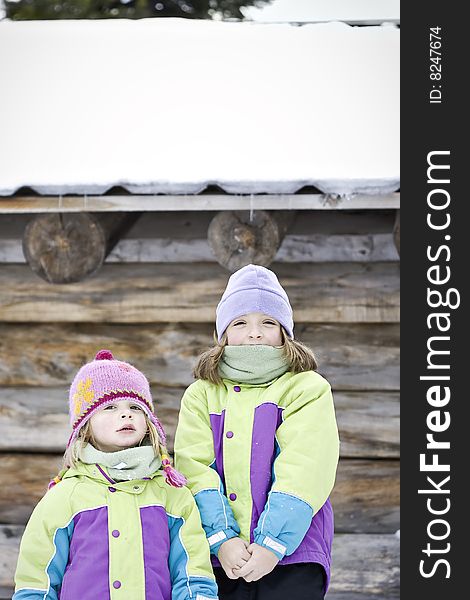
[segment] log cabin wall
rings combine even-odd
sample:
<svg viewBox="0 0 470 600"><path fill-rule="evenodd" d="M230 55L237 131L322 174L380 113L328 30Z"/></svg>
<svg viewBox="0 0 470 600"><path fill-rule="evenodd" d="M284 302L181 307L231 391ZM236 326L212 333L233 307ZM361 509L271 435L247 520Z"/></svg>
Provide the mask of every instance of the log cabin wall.
<svg viewBox="0 0 470 600"><path fill-rule="evenodd" d="M207 241L207 229L215 213L207 212L145 213L115 247L97 274L78 283L54 285L41 280L25 262L21 248L22 233L31 215L0 216L0 448L3 479L0 494L0 599L10 598L20 536L33 507L45 491L49 479L56 474L68 435L67 389L76 370L102 348L109 348L117 357L132 362L150 378L158 414L165 425L172 448L181 395L192 379L190 371L199 353L211 345L215 307L230 274L216 262ZM277 273L293 304L296 336L315 350L321 372L332 384L341 441L341 453L336 484L332 496L336 532L333 550L332 581L327 600L388 600L399 598L399 330L399 256L392 236L396 211L299 211L270 267Z"/></svg>

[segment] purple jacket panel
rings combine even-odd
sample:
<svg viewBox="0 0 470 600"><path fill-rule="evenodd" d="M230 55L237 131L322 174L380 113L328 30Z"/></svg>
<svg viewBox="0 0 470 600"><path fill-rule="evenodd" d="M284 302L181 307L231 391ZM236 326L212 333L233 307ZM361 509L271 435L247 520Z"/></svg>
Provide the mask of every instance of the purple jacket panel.
<svg viewBox="0 0 470 600"><path fill-rule="evenodd" d="M146 600L171 600L171 581L168 563L168 559L170 548L170 540L168 528L168 518L165 510L160 506L149 506L140 508L141 523L142 525L142 538L144 553L145 595Z"/></svg>
<svg viewBox="0 0 470 600"><path fill-rule="evenodd" d="M210 420L214 444L214 452L216 461L215 468L222 482L224 492L225 494L225 479L224 474L223 451L223 440L225 416L225 410L223 410L221 414L210 413Z"/></svg>
<svg viewBox="0 0 470 600"><path fill-rule="evenodd" d="M267 500L267 495L272 486L273 476L272 468L274 459L276 455L276 442L275 437L277 429L282 422L282 410L275 403L266 403L258 406L255 411L252 435L252 441L250 471L250 480L252 500L252 516L250 530L250 541L253 542L253 531L256 527L260 516L264 510Z"/></svg>
<svg viewBox="0 0 470 600"><path fill-rule="evenodd" d="M70 546L68 563L63 578L60 594L60 600L94 600L98 598L109 598L110 594L109 587L109 560L107 507L101 507L96 509L84 511L74 517L74 528ZM89 535L91 530L94 535Z"/></svg>

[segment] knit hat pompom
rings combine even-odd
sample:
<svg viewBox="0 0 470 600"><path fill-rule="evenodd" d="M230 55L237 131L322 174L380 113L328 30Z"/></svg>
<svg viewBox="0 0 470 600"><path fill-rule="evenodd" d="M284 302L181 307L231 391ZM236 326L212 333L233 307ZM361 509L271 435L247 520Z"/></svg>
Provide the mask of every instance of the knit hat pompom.
<svg viewBox="0 0 470 600"><path fill-rule="evenodd" d="M96 354L95 359L96 360L113 360L114 358L112 354L109 350L101 350Z"/></svg>
<svg viewBox="0 0 470 600"><path fill-rule="evenodd" d="M216 310L216 329L219 342L228 326L233 320L245 314L253 312L259 312L267 315L277 320L282 326L289 337L293 339L293 312L287 295L274 272L262 266L249 264L234 272L230 277L224 292Z"/></svg>

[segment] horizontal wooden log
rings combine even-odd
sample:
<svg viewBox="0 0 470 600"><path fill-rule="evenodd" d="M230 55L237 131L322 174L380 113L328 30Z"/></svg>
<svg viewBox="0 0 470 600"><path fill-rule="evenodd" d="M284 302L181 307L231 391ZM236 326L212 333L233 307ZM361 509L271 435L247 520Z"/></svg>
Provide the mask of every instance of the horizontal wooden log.
<svg viewBox="0 0 470 600"><path fill-rule="evenodd" d="M70 434L68 414L68 388L0 388L0 450L63 453ZM165 427L169 450L172 451L174 437L178 416L180 400L183 392L182 388L173 388L158 395L157 409L158 415Z"/></svg>
<svg viewBox="0 0 470 600"><path fill-rule="evenodd" d="M216 306L226 286L228 274L221 266L209 264L105 265L93 278L74 284L52 285L40 280L25 265L4 265L0 272L0 321L25 322L104 322L108 323L163 322L213 322ZM295 322L399 322L399 271L397 263L352 263L312 264L300 263L293 265L274 263L273 270L277 273L289 296L294 309Z"/></svg>
<svg viewBox="0 0 470 600"><path fill-rule="evenodd" d="M337 534L334 539L332 553L332 577L330 587L326 597L330 600L394 600L399 598L399 540L394 534ZM24 530L23 526L5 525L0 525L0 600L10 600L13 590L13 580L21 536Z"/></svg>
<svg viewBox="0 0 470 600"><path fill-rule="evenodd" d="M19 546L24 529L23 525L2 525L0 527L0 600L11 600L14 583L14 577L19 549Z"/></svg>
<svg viewBox="0 0 470 600"><path fill-rule="evenodd" d="M41 324L12 324L0 323L0 386L43 386L68 385L82 364L92 359L99 349L108 348L118 357L134 364L146 374L152 384L165 386L188 386L193 380L191 373L199 354L213 345L213 324L141 324L129 325L107 324ZM399 390L399 324L300 324L295 326L295 336L315 351L320 372L331 382L334 390Z"/></svg>
<svg viewBox="0 0 470 600"><path fill-rule="evenodd" d="M377 595L377 590L366 590L355 592L345 591L347 592L339 592L331 591L331 587L325 598L327 600L399 600L400 594L399 583L394 588L385 592L388 595L383 595L381 590ZM335 589L333 584L332 588Z"/></svg>
<svg viewBox="0 0 470 600"><path fill-rule="evenodd" d="M67 413L68 407L68 387L34 388L13 387L0 389L0 451L47 452L59 453L63 451L70 433ZM368 457L397 458L399 454L399 399L397 393L383 392L335 392L334 399L341 442L341 456L355 458ZM180 403L185 388L172 388L156 386L153 391L158 414L164 425L168 439L168 448L172 450Z"/></svg>
<svg viewBox="0 0 470 600"><path fill-rule="evenodd" d="M0 263L26 263L22 248L22 243L21 239L6 239L0 238Z"/></svg>
<svg viewBox="0 0 470 600"><path fill-rule="evenodd" d="M385 535L363 534L337 534L333 540L331 585L326 597L329 600L394 600L400 598L400 545L398 537L393 534Z"/></svg>
<svg viewBox="0 0 470 600"><path fill-rule="evenodd" d="M347 234L328 235L324 234L298 235L286 235L275 257L275 262L286 263L309 262L395 262L399 257L391 233L357 235ZM215 262L215 258L207 239L176 239L165 237L156 239L136 238L122 239L106 258L106 263L180 263ZM21 240L0 239L0 263L25 263Z"/></svg>
<svg viewBox="0 0 470 600"><path fill-rule="evenodd" d="M335 531L342 533L392 533L399 528L399 461L367 460L355 460L341 459L339 463L336 482L331 498L335 516ZM0 523L25 524L35 505L45 493L49 482L59 472L62 462L62 456L39 454L2 453L0 457L2 466L2 485L0 489Z"/></svg>
<svg viewBox="0 0 470 600"><path fill-rule="evenodd" d="M398 255L393 243L391 234L385 233L358 235L345 234L329 235L320 234L302 235L288 235L284 240L275 258L277 262L287 263L310 262L365 262L398 261Z"/></svg>
<svg viewBox="0 0 470 600"><path fill-rule="evenodd" d="M364 210L359 211L313 210L296 213L296 217L289 230L289 234L307 236L313 234L321 234L327 236L332 236L344 234L365 235L392 232L396 214L394 209L376 211ZM147 212L132 228L123 238L128 239L145 239L168 238L174 240L201 240L207 238L207 230L211 221L215 215L217 211L193 211L163 212ZM2 215L0 222L0 239L21 239L24 229L32 217L27 214Z"/></svg>
<svg viewBox="0 0 470 600"><path fill-rule="evenodd" d="M397 531L400 526L399 506L400 502L400 464L398 460L393 461L385 460L354 460L341 458L339 462L336 480L331 497L335 520L335 532L340 533L392 533Z"/></svg>
<svg viewBox="0 0 470 600"><path fill-rule="evenodd" d="M47 491L47 487L52 478L60 471L63 458L59 455L5 454L0 454L2 465L2 472L4 469L4 483L0 490L0 523L25 524L29 518L34 507L41 498Z"/></svg>
<svg viewBox="0 0 470 600"><path fill-rule="evenodd" d="M122 211L126 212L137 211L189 211L248 210L252 208L262 210L328 210L397 209L400 205L400 192L380 195L354 194L341 197L333 194L267 194L247 195L215 194L181 195L144 195L132 194L116 196L96 196L92 195L76 196L22 196L0 198L0 214L42 213L55 212L109 212Z"/></svg>
<svg viewBox="0 0 470 600"><path fill-rule="evenodd" d="M397 458L400 453L400 405L398 393L382 392L334 392L334 399L337 421L341 444L340 451L340 456L357 458L366 457Z"/></svg>
<svg viewBox="0 0 470 600"><path fill-rule="evenodd" d="M397 250L398 254L400 254L400 210L396 210L396 216L394 225L393 230L393 238L395 246Z"/></svg>

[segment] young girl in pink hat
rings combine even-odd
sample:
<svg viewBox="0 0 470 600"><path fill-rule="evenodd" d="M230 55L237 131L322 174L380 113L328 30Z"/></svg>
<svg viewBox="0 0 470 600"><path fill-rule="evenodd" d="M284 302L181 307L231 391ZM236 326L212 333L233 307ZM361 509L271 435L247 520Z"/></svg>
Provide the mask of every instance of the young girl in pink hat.
<svg viewBox="0 0 470 600"><path fill-rule="evenodd" d="M101 350L92 361L81 368L73 380L69 396L69 412L72 431L65 455L65 469L51 483L48 491L33 511L22 538L15 579L14 600L96 600L217 600L217 589L209 558L209 549L194 499L184 486L185 480L170 464L163 427L155 414L149 383L144 375L130 364L115 359L109 350Z"/></svg>
<svg viewBox="0 0 470 600"><path fill-rule="evenodd" d="M299 600L322 600L329 584L333 529L333 514L329 498L335 479L339 453L339 439L330 385L316 370L315 357L310 349L294 339L292 310L287 294L272 271L259 265L247 265L231 276L216 310L216 345L201 356L193 372L198 381L190 385L183 396L175 442L175 463L188 479L188 485L195 497L213 557L214 570L221 600L242 600L251 597L261 600L284 600L288 596Z"/></svg>

